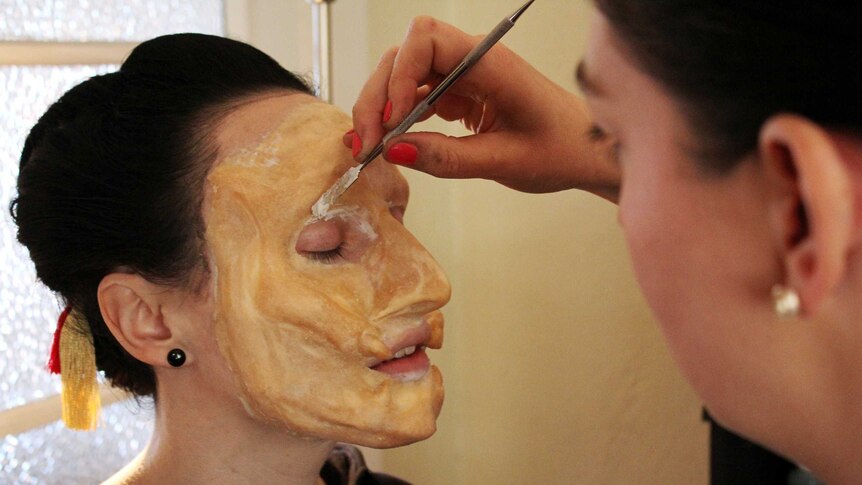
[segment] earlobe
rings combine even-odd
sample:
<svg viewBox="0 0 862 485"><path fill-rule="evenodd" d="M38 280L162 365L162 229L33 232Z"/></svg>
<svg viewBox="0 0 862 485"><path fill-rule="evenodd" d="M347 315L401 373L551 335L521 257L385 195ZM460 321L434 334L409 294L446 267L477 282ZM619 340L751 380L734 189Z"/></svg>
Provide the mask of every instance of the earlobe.
<svg viewBox="0 0 862 485"><path fill-rule="evenodd" d="M108 328L120 344L135 358L151 365L165 365L165 354L170 349L173 336L171 330L165 324L159 296L162 292L158 286L135 274L111 273L103 278L98 288L98 299L102 316Z"/></svg>
<svg viewBox="0 0 862 485"><path fill-rule="evenodd" d="M769 220L785 266L785 281L775 282L795 289L800 295L803 315L814 314L840 283L845 274L847 257L852 245L854 206L852 177L830 133L815 123L796 115L778 115L765 122L760 135L759 152L768 189Z"/></svg>

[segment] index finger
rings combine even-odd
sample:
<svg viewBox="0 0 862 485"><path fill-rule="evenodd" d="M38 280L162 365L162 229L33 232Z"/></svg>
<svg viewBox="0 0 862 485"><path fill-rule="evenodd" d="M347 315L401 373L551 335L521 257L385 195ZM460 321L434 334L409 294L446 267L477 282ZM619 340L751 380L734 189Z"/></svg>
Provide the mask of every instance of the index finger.
<svg viewBox="0 0 862 485"><path fill-rule="evenodd" d="M361 144L361 148L356 158L360 159L380 141L384 134L382 119L384 107L388 98L387 87L392 67L398 48L391 48L383 56L372 74L361 90L359 97L353 108L353 124Z"/></svg>
<svg viewBox="0 0 862 485"><path fill-rule="evenodd" d="M392 114L390 119L384 126L388 129L392 129L410 113L415 103L415 94L418 87L425 84L431 79L437 79L453 70L478 42L477 38L469 35L451 25L428 16L421 16L414 19L409 26L404 42L398 50L392 65L388 85L388 98L392 103Z"/></svg>

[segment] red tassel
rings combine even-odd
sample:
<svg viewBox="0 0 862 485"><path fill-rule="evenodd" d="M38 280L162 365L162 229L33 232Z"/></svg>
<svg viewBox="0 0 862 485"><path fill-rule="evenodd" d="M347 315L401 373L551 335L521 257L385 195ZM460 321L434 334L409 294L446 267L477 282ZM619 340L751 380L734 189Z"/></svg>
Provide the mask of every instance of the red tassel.
<svg viewBox="0 0 862 485"><path fill-rule="evenodd" d="M53 374L61 374L60 353L60 335L65 322L71 310L71 306L67 306L60 315L55 332L47 366L48 371Z"/></svg>

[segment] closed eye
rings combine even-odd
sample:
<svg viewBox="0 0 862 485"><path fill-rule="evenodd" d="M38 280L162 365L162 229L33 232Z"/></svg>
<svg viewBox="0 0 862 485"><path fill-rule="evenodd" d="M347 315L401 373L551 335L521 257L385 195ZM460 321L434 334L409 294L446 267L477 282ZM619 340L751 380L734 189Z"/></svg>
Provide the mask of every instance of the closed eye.
<svg viewBox="0 0 862 485"><path fill-rule="evenodd" d="M331 264L343 259L342 246L340 245L332 250L312 252L305 252L301 254L310 259L325 264Z"/></svg>
<svg viewBox="0 0 862 485"><path fill-rule="evenodd" d="M305 257L314 261L326 264L330 264L339 262L343 260L345 244L345 237L339 224L333 221L319 221L303 228L298 238L295 249L300 254Z"/></svg>
<svg viewBox="0 0 862 485"><path fill-rule="evenodd" d="M594 142L598 142L606 139L607 135L602 128L594 124L589 127L587 135L589 139Z"/></svg>
<svg viewBox="0 0 862 485"><path fill-rule="evenodd" d="M588 129L587 136L589 140L595 143L604 143L610 140L612 142L610 146L612 160L618 163L621 145L617 139L611 136L603 129L598 125L594 124Z"/></svg>

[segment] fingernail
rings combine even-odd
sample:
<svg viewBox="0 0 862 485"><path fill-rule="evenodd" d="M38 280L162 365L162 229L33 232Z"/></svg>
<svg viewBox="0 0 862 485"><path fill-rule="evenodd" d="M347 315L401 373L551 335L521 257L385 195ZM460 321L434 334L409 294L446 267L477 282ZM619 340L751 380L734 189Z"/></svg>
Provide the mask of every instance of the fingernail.
<svg viewBox="0 0 862 485"><path fill-rule="evenodd" d="M397 143L388 150L386 154L386 159L393 163L406 166L412 166L417 161L418 151L414 145L407 143Z"/></svg>
<svg viewBox="0 0 862 485"><path fill-rule="evenodd" d="M384 108L383 116L382 121L384 123L388 122L390 120L392 113L392 104L391 100L388 100Z"/></svg>
<svg viewBox="0 0 862 485"><path fill-rule="evenodd" d="M361 140L358 135L354 132L352 135L352 155L355 159L358 156L362 148L362 144Z"/></svg>
<svg viewBox="0 0 862 485"><path fill-rule="evenodd" d="M349 129L345 134L345 136L351 136L355 133L355 129Z"/></svg>

